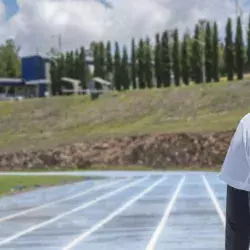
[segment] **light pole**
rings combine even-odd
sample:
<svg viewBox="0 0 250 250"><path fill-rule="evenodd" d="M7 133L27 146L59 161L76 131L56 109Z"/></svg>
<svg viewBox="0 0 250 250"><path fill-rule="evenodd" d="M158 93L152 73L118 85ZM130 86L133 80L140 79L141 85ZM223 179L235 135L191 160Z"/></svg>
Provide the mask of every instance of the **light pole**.
<svg viewBox="0 0 250 250"><path fill-rule="evenodd" d="M241 5L241 0L235 0L235 6L236 10L235 8L236 14L236 21L238 17L242 18L240 19L243 20L243 11Z"/></svg>
<svg viewBox="0 0 250 250"><path fill-rule="evenodd" d="M61 34L57 34L59 35L52 35L52 39L53 38L57 37L58 39L58 44L60 53L62 53L62 38Z"/></svg>

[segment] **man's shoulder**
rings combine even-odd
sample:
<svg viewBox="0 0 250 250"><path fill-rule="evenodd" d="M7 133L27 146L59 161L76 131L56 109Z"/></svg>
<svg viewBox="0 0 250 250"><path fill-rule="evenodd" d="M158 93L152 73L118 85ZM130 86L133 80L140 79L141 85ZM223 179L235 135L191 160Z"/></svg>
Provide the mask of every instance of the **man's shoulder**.
<svg viewBox="0 0 250 250"><path fill-rule="evenodd" d="M244 127L244 129L250 130L250 113L247 114L241 119L239 124L243 126L241 127Z"/></svg>
<svg viewBox="0 0 250 250"><path fill-rule="evenodd" d="M250 113L246 114L241 120L241 122L249 122L250 120Z"/></svg>

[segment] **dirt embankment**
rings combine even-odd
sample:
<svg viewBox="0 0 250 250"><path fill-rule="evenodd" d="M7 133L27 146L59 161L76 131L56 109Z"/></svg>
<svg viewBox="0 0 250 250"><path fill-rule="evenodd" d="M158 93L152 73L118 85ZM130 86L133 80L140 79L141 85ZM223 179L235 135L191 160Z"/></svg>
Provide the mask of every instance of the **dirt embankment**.
<svg viewBox="0 0 250 250"><path fill-rule="evenodd" d="M77 167L81 169L86 169L94 165L108 165L112 166L141 165L150 166L154 168L166 169L171 166L183 167L196 166L207 168L208 167L214 167L220 165L223 161L232 137L233 131L228 132L201 134L163 134L155 135L133 136L121 138L116 138L108 140L90 143L78 143L47 150L29 151L21 151L13 153L0 153L0 170L17 170L24 169L28 170L35 169L45 169L58 167L62 168Z"/></svg>

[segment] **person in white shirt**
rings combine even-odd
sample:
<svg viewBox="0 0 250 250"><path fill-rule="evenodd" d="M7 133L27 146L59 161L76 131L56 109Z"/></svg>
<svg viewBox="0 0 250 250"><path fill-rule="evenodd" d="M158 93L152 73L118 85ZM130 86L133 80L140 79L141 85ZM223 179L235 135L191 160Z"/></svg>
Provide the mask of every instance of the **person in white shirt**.
<svg viewBox="0 0 250 250"><path fill-rule="evenodd" d="M250 114L247 114L239 123L228 150L219 177L220 179L227 184L226 213L225 247L225 250L249 250L250 214L249 206L250 196Z"/></svg>

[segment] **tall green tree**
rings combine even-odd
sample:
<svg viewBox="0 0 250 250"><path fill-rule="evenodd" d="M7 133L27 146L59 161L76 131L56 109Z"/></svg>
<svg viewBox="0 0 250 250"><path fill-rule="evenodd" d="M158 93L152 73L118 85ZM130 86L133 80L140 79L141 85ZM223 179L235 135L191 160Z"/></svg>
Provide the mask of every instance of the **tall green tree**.
<svg viewBox="0 0 250 250"><path fill-rule="evenodd" d="M102 63L101 65L100 54L100 44L98 43L92 43L91 46L93 51L93 55L94 69L94 76L97 77L101 77L102 71L101 67Z"/></svg>
<svg viewBox="0 0 250 250"><path fill-rule="evenodd" d="M80 57L79 59L80 54L79 56L79 51L77 48L74 52L74 77L77 79L79 79L80 75L80 70L79 63Z"/></svg>
<svg viewBox="0 0 250 250"><path fill-rule="evenodd" d="M153 86L152 81L153 73L152 56L152 49L149 37L148 36L146 40L145 51L145 74L146 84L148 88L152 88Z"/></svg>
<svg viewBox="0 0 250 250"><path fill-rule="evenodd" d="M65 65L64 70L66 78L67 77L72 77L72 63L70 51L67 51L65 57ZM59 65L59 60L58 63Z"/></svg>
<svg viewBox="0 0 250 250"><path fill-rule="evenodd" d="M155 48L154 63L155 61L154 67L156 82L157 89L158 88L160 88L162 84L162 63L161 58L162 60L161 45L161 40L160 35L158 32L156 35L156 43Z"/></svg>
<svg viewBox="0 0 250 250"><path fill-rule="evenodd" d="M188 56L189 70L189 80L193 79L192 76L192 53L193 37L191 35L189 30L188 30L185 35L187 43Z"/></svg>
<svg viewBox="0 0 250 250"><path fill-rule="evenodd" d="M226 50L225 49L225 44L224 42L220 42L219 45L219 74L224 77L227 76L226 64L225 59L226 58L225 55Z"/></svg>
<svg viewBox="0 0 250 250"><path fill-rule="evenodd" d="M213 50L212 67L212 77L215 82L219 82L219 42L218 29L217 24L218 23L214 22L213 29Z"/></svg>
<svg viewBox="0 0 250 250"><path fill-rule="evenodd" d="M145 45L143 39L140 39L139 44L137 55L138 61L138 73L139 87L140 89L144 89L146 86L145 71Z"/></svg>
<svg viewBox="0 0 250 250"><path fill-rule="evenodd" d="M182 75L183 81L185 85L188 85L190 80L190 57L189 50L188 45L189 47L188 40L188 35L186 34L185 33L184 38L182 45L181 60L182 68L181 66L182 71Z"/></svg>
<svg viewBox="0 0 250 250"><path fill-rule="evenodd" d="M5 44L1 45L0 48L0 76L5 77L20 77L21 75L21 64L19 56L19 52L20 48L17 47L15 43L12 39L8 39L10 40L6 40Z"/></svg>
<svg viewBox="0 0 250 250"><path fill-rule="evenodd" d="M205 60L206 78L206 82L210 82L212 81L213 67L212 65L213 61L213 45L212 32L211 27L209 22L207 22L205 30Z"/></svg>
<svg viewBox="0 0 250 250"><path fill-rule="evenodd" d="M137 88L137 84L136 80L137 76L137 64L136 51L136 47L135 40L133 37L131 44L131 77L133 89L136 89Z"/></svg>
<svg viewBox="0 0 250 250"><path fill-rule="evenodd" d="M104 79L106 75L106 62L105 47L103 42L100 42L99 47L99 55L98 55L100 62L100 74L99 76Z"/></svg>
<svg viewBox="0 0 250 250"><path fill-rule="evenodd" d="M166 30L163 34L162 38L161 47L161 53L162 71L162 79L164 87L166 87L170 86L171 82L171 58L170 51L169 36L167 31Z"/></svg>
<svg viewBox="0 0 250 250"><path fill-rule="evenodd" d="M113 72L113 60L111 52L111 43L112 42L108 41L106 47L106 75L108 80L111 80L111 76Z"/></svg>
<svg viewBox="0 0 250 250"><path fill-rule="evenodd" d="M72 89L73 87L71 83L62 81L61 78L66 76L67 77L73 77L69 74L71 74L71 67L69 66L72 62L71 57L71 53L67 51L66 55L61 54L55 59L56 63L56 73L55 73L57 77L57 92L58 94L62 94L62 89Z"/></svg>
<svg viewBox="0 0 250 250"><path fill-rule="evenodd" d="M181 71L180 54L180 48L178 31L176 28L173 34L173 48L172 52L173 64L173 70L175 85L178 86L180 85L180 75Z"/></svg>
<svg viewBox="0 0 250 250"><path fill-rule="evenodd" d="M121 83L124 90L128 90L130 87L130 81L129 72L128 59L128 55L127 50L125 45L123 48L123 53L121 65L121 71L120 75L121 79Z"/></svg>
<svg viewBox="0 0 250 250"><path fill-rule="evenodd" d="M119 46L118 42L115 42L115 48L114 65L114 75L113 82L115 83L113 83L117 91L121 91L122 88L121 83L121 59Z"/></svg>
<svg viewBox="0 0 250 250"><path fill-rule="evenodd" d="M73 78L76 78L75 71L76 73L75 67L76 69L76 65L75 54L73 50L71 51L70 52L70 62L69 66L70 70L69 76Z"/></svg>
<svg viewBox="0 0 250 250"><path fill-rule="evenodd" d="M242 18L238 17L237 22L236 32L235 45L235 62L237 77L239 80L242 79L243 79L244 67L244 58L245 60L244 53L244 47L242 29L241 19Z"/></svg>
<svg viewBox="0 0 250 250"><path fill-rule="evenodd" d="M201 83L203 80L203 53L202 42L200 39L200 29L199 25L196 25L195 29L195 33L192 44L192 56L191 60L192 68L192 77L197 84Z"/></svg>
<svg viewBox="0 0 250 250"><path fill-rule="evenodd" d="M247 34L247 70L250 71L250 13L249 15L248 25Z"/></svg>
<svg viewBox="0 0 250 250"><path fill-rule="evenodd" d="M205 43L206 29L207 23L210 22L206 19L200 19L197 24L199 27L199 32L200 40Z"/></svg>
<svg viewBox="0 0 250 250"><path fill-rule="evenodd" d="M78 76L81 82L81 85L83 89L86 89L87 87L87 83L89 75L89 71L88 66L86 62L86 57L85 48L83 47L81 47L79 56L77 68L78 68Z"/></svg>
<svg viewBox="0 0 250 250"><path fill-rule="evenodd" d="M56 60L52 60L51 63L50 69L51 83L51 89L52 95L58 95L60 91L60 86L58 81L57 68L57 64Z"/></svg>
<svg viewBox="0 0 250 250"><path fill-rule="evenodd" d="M49 54L51 63L50 64L50 71L51 83L51 87L52 95L61 95L62 93L62 84L61 77L64 76L65 76L66 72L65 73L65 68L64 66L64 71L62 75L62 72L59 72L59 67L60 57L63 57L63 64L65 65L65 57L63 54L53 53L56 51L52 50L51 50Z"/></svg>
<svg viewBox="0 0 250 250"><path fill-rule="evenodd" d="M234 76L234 48L232 30L232 21L230 17L227 22L226 29L225 47L225 64L227 75L227 77L229 81L233 80Z"/></svg>

